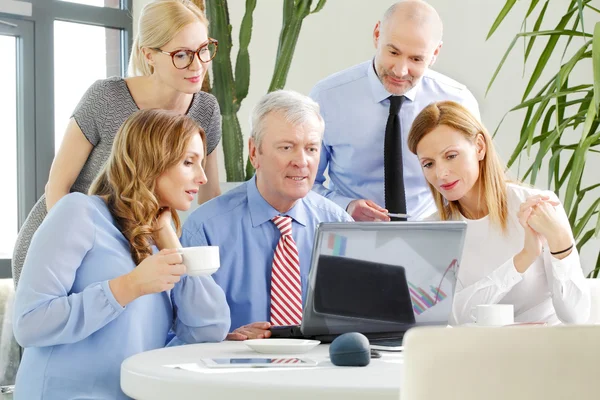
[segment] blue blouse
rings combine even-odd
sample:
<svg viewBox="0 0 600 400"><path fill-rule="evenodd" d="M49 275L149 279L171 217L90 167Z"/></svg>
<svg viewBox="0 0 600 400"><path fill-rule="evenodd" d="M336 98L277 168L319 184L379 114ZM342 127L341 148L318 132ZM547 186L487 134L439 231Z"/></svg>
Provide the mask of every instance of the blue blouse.
<svg viewBox="0 0 600 400"><path fill-rule="evenodd" d="M25 350L17 375L14 400L121 399L129 398L120 390L120 367L123 360L132 355L165 346L169 329L173 328L179 339L186 343L224 340L230 326L230 312L223 292L211 277L189 277L184 275L171 291L141 296L123 308L116 300L108 285L109 280L132 271L135 266L130 254L129 244L117 226L105 203L100 197L73 193L62 198L52 209L33 237L25 262L22 275L16 292L13 322L15 338Z"/></svg>

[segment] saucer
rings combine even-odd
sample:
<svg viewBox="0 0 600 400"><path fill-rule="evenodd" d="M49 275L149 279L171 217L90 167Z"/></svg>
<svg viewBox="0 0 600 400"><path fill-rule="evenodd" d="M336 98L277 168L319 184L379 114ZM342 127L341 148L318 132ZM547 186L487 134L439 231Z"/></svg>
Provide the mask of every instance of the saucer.
<svg viewBox="0 0 600 400"><path fill-rule="evenodd" d="M270 354L299 354L307 352L321 343L317 340L293 339L270 339L252 339L244 341L243 343L253 350L259 353Z"/></svg>
<svg viewBox="0 0 600 400"><path fill-rule="evenodd" d="M458 326L467 327L486 328L498 328L507 326L511 326L509 325L481 325L474 322L470 323L466 323Z"/></svg>

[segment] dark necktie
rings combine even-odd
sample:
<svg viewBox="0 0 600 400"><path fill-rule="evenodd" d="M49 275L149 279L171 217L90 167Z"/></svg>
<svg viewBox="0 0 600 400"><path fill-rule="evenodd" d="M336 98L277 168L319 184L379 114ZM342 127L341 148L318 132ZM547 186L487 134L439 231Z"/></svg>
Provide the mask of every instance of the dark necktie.
<svg viewBox="0 0 600 400"><path fill-rule="evenodd" d="M389 96L390 103L389 114L386 127L384 145L384 174L385 208L391 213L399 213L406 214L406 203L403 176L402 147L402 140L399 116L399 112L405 97L403 96ZM406 221L405 218L392 218L392 220L401 221Z"/></svg>

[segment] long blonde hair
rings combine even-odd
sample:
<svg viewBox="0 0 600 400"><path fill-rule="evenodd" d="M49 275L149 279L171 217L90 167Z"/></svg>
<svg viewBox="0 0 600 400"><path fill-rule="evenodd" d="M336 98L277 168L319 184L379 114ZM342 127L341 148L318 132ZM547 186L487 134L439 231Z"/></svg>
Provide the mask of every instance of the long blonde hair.
<svg viewBox="0 0 600 400"><path fill-rule="evenodd" d="M507 226L507 194L506 185L507 179L504 166L497 154L491 137L486 129L477 118L470 113L468 109L458 103L451 101L444 101L431 104L422 110L413 122L408 138L408 148L415 154L419 143L423 138L437 127L441 125L447 126L460 132L471 142L475 143L477 136L481 133L486 146L486 152L484 158L479 163L479 178L477 183L488 210L491 221L501 227L504 232ZM458 220L462 211L458 201L448 201L437 191L433 185L428 184L434 198L441 220Z"/></svg>
<svg viewBox="0 0 600 400"><path fill-rule="evenodd" d="M89 190L89 194L104 197L110 211L130 245L130 251L136 265L152 254L151 245L153 244L152 235L156 230L156 223L160 210L159 201L155 193L156 183L159 176L183 160L188 144L194 135L200 134L204 145L204 154L206 154L206 143L204 130L192 118L169 111L154 109L145 109L133 113L124 123L117 132L110 156L99 175L93 182ZM180 221L175 210L170 210L178 234L180 231Z"/></svg>
<svg viewBox="0 0 600 400"><path fill-rule="evenodd" d="M156 0L143 7L139 17L137 33L133 42L129 66L130 76L148 76L153 74L153 67L146 62L142 49L145 47L153 49L161 48L172 40L183 28L191 23L200 22L208 27L209 23L203 11L190 0Z"/></svg>

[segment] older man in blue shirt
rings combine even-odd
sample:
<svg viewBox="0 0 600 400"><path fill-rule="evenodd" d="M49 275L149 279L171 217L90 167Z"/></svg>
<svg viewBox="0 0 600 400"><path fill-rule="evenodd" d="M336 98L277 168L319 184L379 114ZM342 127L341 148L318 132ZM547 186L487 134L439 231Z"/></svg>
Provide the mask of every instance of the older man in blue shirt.
<svg viewBox="0 0 600 400"><path fill-rule="evenodd" d="M384 141L390 109L391 96L403 96L401 107L396 113L399 117L401 155L400 160L403 184L405 196L405 207L410 219L420 219L434 212L435 208L432 197L422 173L418 158L408 150L406 141L412 122L421 110L432 102L444 100L453 100L464 105L479 118L477 101L465 86L429 69L436 59L442 46L442 23L438 14L432 7L424 2L407 0L396 3L389 8L381 21L376 24L373 36L376 51L375 58L335 74L317 83L310 95L320 105L326 128L323 139L321 157L314 190L335 202L350 213L355 220L389 220L384 199ZM329 187L324 187L325 177L324 173L327 168L330 180Z"/></svg>
<svg viewBox="0 0 600 400"><path fill-rule="evenodd" d="M320 222L351 221L351 217L341 208L331 201L312 191L320 155L320 145L324 128L318 105L308 97L291 91L277 91L264 95L253 112L251 137L249 141L249 156L256 173L253 178L235 189L204 204L194 211L184 224L181 241L183 246L220 245L221 267L212 277L224 289L231 312L231 330L228 339L233 340L268 337L270 325L285 325L298 323L306 297L312 249L316 227Z"/></svg>

